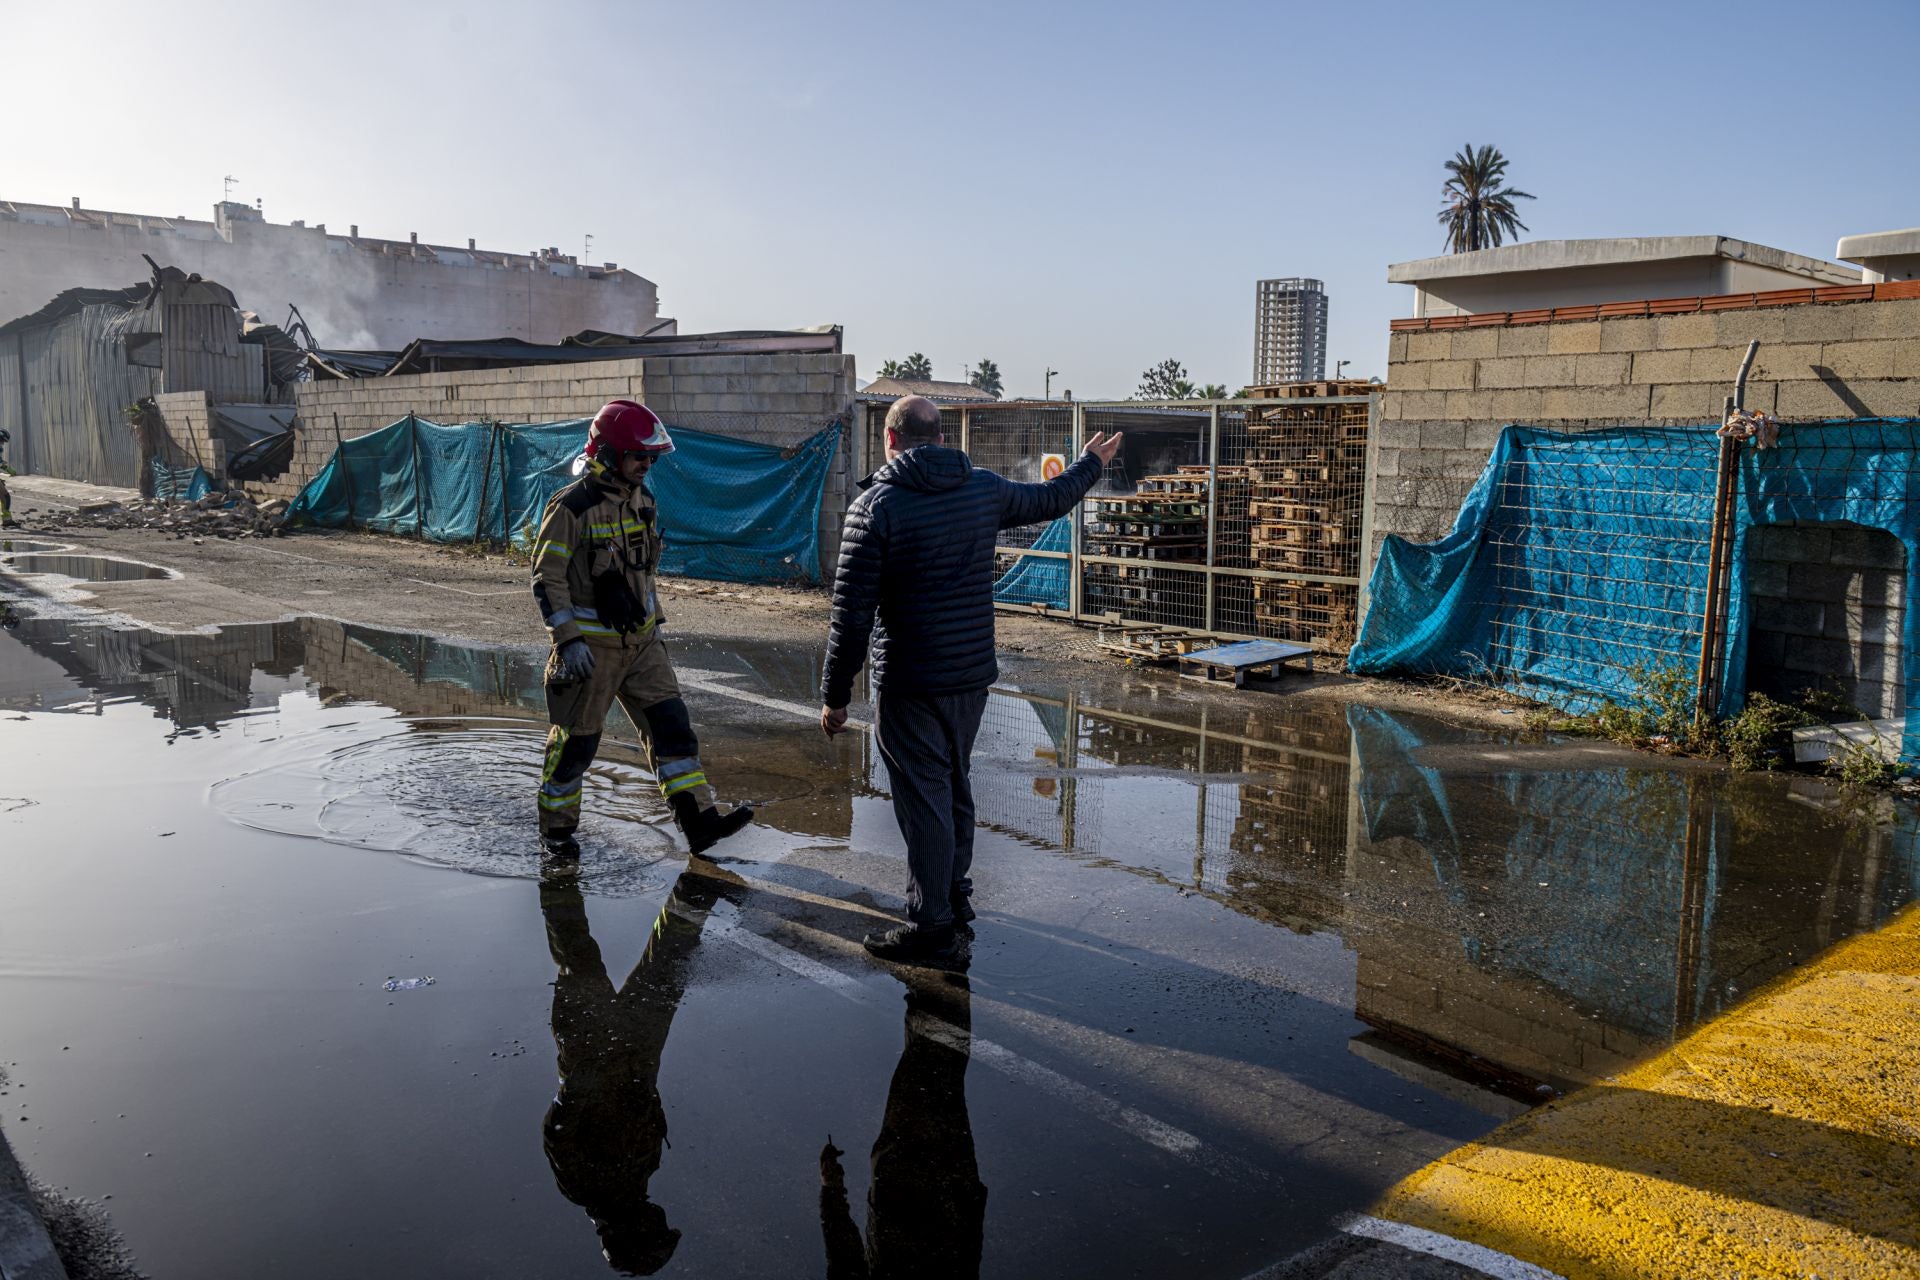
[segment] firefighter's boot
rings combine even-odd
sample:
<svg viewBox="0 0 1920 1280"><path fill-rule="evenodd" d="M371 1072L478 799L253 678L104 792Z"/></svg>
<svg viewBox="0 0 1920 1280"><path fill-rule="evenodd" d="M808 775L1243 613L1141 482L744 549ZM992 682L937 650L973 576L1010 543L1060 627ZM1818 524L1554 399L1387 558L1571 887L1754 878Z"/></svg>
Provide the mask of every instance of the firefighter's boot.
<svg viewBox="0 0 1920 1280"><path fill-rule="evenodd" d="M702 806L698 797L689 791L667 797L675 820L686 837L692 854L701 854L719 841L736 833L750 822L755 812L749 805L740 805L724 813L714 806Z"/></svg>

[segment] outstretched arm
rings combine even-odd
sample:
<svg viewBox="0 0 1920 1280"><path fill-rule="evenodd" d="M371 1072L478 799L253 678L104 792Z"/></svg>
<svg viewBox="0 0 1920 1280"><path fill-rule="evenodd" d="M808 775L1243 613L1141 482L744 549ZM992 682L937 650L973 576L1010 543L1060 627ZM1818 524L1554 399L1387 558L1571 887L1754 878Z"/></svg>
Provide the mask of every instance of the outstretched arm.
<svg viewBox="0 0 1920 1280"><path fill-rule="evenodd" d="M1088 442L1081 456L1060 476L1044 483L1032 484L1009 482L1004 483L1000 528L1010 528L1052 520L1072 510L1099 478L1105 467L1116 454L1123 439L1123 433L1097 433Z"/></svg>

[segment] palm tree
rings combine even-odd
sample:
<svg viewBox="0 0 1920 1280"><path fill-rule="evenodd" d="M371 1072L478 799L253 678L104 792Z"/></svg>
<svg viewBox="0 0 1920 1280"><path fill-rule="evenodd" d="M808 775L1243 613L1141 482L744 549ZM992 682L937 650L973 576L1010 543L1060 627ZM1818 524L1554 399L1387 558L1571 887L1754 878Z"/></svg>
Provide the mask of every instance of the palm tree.
<svg viewBox="0 0 1920 1280"><path fill-rule="evenodd" d="M1194 398L1207 399L1228 399L1229 395L1226 387L1221 384L1206 384L1198 389Z"/></svg>
<svg viewBox="0 0 1920 1280"><path fill-rule="evenodd" d="M997 399L1002 393L1003 387L1002 377L995 361L983 358L969 373L969 381L973 386Z"/></svg>
<svg viewBox="0 0 1920 1280"><path fill-rule="evenodd" d="M888 360L881 365L878 371L878 377L908 381L929 381L933 379L932 362L922 353L916 352L904 360Z"/></svg>
<svg viewBox="0 0 1920 1280"><path fill-rule="evenodd" d="M1505 238L1517 238L1517 232L1529 229L1519 219L1513 203L1514 199L1535 199L1531 194L1501 185L1509 163L1498 149L1488 144L1475 149L1470 143L1443 166L1451 175L1443 185L1443 207L1437 219L1446 229L1448 251L1453 254L1500 246Z"/></svg>

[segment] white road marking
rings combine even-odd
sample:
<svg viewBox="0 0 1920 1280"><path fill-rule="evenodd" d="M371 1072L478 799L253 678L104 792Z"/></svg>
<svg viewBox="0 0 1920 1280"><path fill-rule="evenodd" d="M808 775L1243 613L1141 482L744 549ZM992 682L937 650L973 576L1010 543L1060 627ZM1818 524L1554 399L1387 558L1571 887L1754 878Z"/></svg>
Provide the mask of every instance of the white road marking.
<svg viewBox="0 0 1920 1280"><path fill-rule="evenodd" d="M1559 1274L1493 1249L1440 1233L1365 1215L1352 1215L1336 1222L1339 1229L1349 1235L1378 1240L1474 1268L1495 1280L1565 1280Z"/></svg>
<svg viewBox="0 0 1920 1280"><path fill-rule="evenodd" d="M922 1027L929 1037L1037 1091L1069 1104L1157 1148L1227 1177L1264 1176L1236 1159L1207 1151L1197 1136L1102 1095L1095 1090L989 1040L931 1018ZM712 911L708 928L716 938L723 939L863 1007L875 1008L875 992L860 980L751 931L742 924L737 908L722 900Z"/></svg>
<svg viewBox="0 0 1920 1280"><path fill-rule="evenodd" d="M530 594L530 587L515 587L502 590L488 591L474 591L415 578L407 578L403 580L446 591L481 598L524 594Z"/></svg>
<svg viewBox="0 0 1920 1280"><path fill-rule="evenodd" d="M693 673L689 668L680 668L677 672L678 683L682 686L789 713L804 719L817 721L820 714L820 707L745 691L720 683L716 677L719 673L703 672ZM871 723L850 717L846 723L848 727L871 732Z"/></svg>

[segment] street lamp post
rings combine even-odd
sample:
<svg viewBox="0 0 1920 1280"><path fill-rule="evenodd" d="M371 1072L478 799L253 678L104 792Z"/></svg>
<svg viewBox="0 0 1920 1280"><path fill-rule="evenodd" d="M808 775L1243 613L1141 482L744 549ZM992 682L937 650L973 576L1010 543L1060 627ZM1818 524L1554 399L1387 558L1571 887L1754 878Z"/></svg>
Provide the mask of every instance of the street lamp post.
<svg viewBox="0 0 1920 1280"><path fill-rule="evenodd" d="M1045 371L1044 375L1045 379L1045 386L1044 399L1051 400L1051 378L1060 372L1049 367Z"/></svg>

